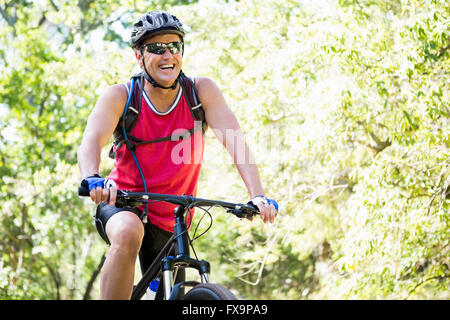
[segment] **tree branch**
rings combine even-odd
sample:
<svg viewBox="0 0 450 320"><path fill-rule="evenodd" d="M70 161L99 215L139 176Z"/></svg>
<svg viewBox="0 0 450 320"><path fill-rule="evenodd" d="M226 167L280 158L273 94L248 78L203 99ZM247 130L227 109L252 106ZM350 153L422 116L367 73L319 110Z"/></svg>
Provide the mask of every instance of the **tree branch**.
<svg viewBox="0 0 450 320"><path fill-rule="evenodd" d="M447 46L444 47L440 49L440 50L437 55L438 58L445 54L447 50L448 51L450 48L450 43L448 43Z"/></svg>
<svg viewBox="0 0 450 320"><path fill-rule="evenodd" d="M376 135L370 130L367 127L365 123L361 121L357 121L357 125L358 124L364 128L364 129L376 145L363 144L367 146L375 155L381 152L392 144L390 137L389 137L384 141L383 141Z"/></svg>
<svg viewBox="0 0 450 320"><path fill-rule="evenodd" d="M60 292L61 282L61 278L58 272L51 266L49 262L45 262L46 265L49 270L53 280L54 280L55 285L56 289L56 300L60 300L61 299Z"/></svg>
<svg viewBox="0 0 450 320"><path fill-rule="evenodd" d="M18 19L17 14L11 14L11 15L7 12L9 3L5 3L4 7L0 6L0 13L1 15L5 20L9 26L13 28L13 35L16 36L16 34L15 23L16 23Z"/></svg>
<svg viewBox="0 0 450 320"><path fill-rule="evenodd" d="M450 274L444 274L446 275L436 276L430 277L425 279L420 282L411 290L410 291L408 295L404 300L408 300L411 295L414 294L417 289L418 288L427 282L433 280L442 280L448 278L450 278Z"/></svg>
<svg viewBox="0 0 450 320"><path fill-rule="evenodd" d="M83 296L83 300L90 300L90 296L94 283L100 272L102 268L106 258L106 251L101 258L101 259L97 267L92 274L90 279L87 285L85 292Z"/></svg>

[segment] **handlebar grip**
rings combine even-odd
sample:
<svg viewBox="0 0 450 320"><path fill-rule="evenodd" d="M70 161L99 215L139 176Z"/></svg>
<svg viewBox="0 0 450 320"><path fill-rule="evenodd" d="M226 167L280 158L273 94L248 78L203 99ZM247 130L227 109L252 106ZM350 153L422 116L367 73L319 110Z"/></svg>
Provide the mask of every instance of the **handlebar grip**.
<svg viewBox="0 0 450 320"><path fill-rule="evenodd" d="M256 212L252 214L255 215L259 212L259 210L257 206L255 205L251 202L251 201L247 203L247 205L254 209Z"/></svg>
<svg viewBox="0 0 450 320"><path fill-rule="evenodd" d="M78 195L81 196L90 196L89 191L87 188L80 186L78 189Z"/></svg>
<svg viewBox="0 0 450 320"><path fill-rule="evenodd" d="M277 202L275 200L271 199L267 199L268 203L273 205L277 211L279 210L279 206ZM258 207L255 205L250 201L250 202L246 203L249 205L255 209L255 210L259 211Z"/></svg>

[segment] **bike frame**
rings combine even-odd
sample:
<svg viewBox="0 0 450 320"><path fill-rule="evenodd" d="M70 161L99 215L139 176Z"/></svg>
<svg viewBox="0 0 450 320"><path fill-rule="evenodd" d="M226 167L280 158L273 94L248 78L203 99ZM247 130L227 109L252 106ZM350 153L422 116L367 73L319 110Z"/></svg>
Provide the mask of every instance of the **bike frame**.
<svg viewBox="0 0 450 320"><path fill-rule="evenodd" d="M193 286L199 283L194 281L186 281L180 282L174 285L173 280L178 270L189 268L197 269L202 283L209 282L210 263L204 260L197 260L190 257L189 252L189 246L188 229L184 220L185 215L189 209L182 204L176 208L174 213L175 217L174 233L160 252L150 267L146 270L141 279L134 288L132 293L131 300L138 300L142 298L146 291L151 281L161 274L163 274L154 300L160 300L164 297L167 300L175 300L180 298L180 293L183 286ZM173 251L174 255L167 255L167 252L172 253Z"/></svg>

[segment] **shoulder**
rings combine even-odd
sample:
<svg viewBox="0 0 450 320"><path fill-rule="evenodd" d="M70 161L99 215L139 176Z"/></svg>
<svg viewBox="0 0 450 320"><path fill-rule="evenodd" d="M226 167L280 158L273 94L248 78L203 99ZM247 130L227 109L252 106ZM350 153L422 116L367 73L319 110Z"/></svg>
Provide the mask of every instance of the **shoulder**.
<svg viewBox="0 0 450 320"><path fill-rule="evenodd" d="M110 86L103 92L102 96L105 98L123 101L126 101L128 96L128 91L125 84L115 84Z"/></svg>
<svg viewBox="0 0 450 320"><path fill-rule="evenodd" d="M99 97L97 101L96 108L102 109L106 109L110 111L114 111L119 112L123 111L125 105L128 97L128 93L127 89L124 84L115 84L108 87Z"/></svg>
<svg viewBox="0 0 450 320"><path fill-rule="evenodd" d="M213 86L217 86L216 85L213 80L207 77L192 77L196 86L197 90L205 89L205 88Z"/></svg>
<svg viewBox="0 0 450 320"><path fill-rule="evenodd" d="M207 101L222 97L222 95L221 91L215 82L211 79L207 77L196 77L195 79L194 77L195 85L196 87L198 92L200 101L204 104L205 100Z"/></svg>
<svg viewBox="0 0 450 320"><path fill-rule="evenodd" d="M198 90L199 98L205 112L206 120L208 124L211 128L234 128L238 126L236 119L231 109L228 105L223 94L217 84L212 79L205 77L198 77L196 80L196 86Z"/></svg>
<svg viewBox="0 0 450 320"><path fill-rule="evenodd" d="M127 90L124 85L120 84L116 84L106 88L100 95L97 100L96 104L89 117L89 122L97 123L102 123L102 126L115 126L122 114L127 100L128 95Z"/></svg>

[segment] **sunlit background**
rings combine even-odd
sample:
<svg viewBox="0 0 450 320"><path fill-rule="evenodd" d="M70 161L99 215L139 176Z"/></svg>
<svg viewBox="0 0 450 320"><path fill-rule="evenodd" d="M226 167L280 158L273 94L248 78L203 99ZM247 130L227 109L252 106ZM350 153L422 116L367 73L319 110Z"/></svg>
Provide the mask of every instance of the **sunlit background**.
<svg viewBox="0 0 450 320"><path fill-rule="evenodd" d="M0 299L98 299L99 271L107 246L98 235L92 220L96 205L76 195L80 179L75 157L88 116L98 96L111 84L126 82L138 69L128 43L132 22L148 10L165 9L178 16L187 30L183 68L186 75L210 77L217 83L237 117L257 160L267 195L277 200L281 210L274 225L240 220L220 210L213 211L214 223L210 231L193 243L200 258L211 261L211 281L220 283L243 299L450 299L449 157L450 153L449 61L449 1L317 0L313 1L275 0L221 1L60 0L2 1L0 10ZM249 195L228 155L209 130L198 196L240 202L249 201ZM101 172L106 177L114 162L106 156L110 146L104 150ZM200 229L208 227L209 219L203 219Z"/></svg>

